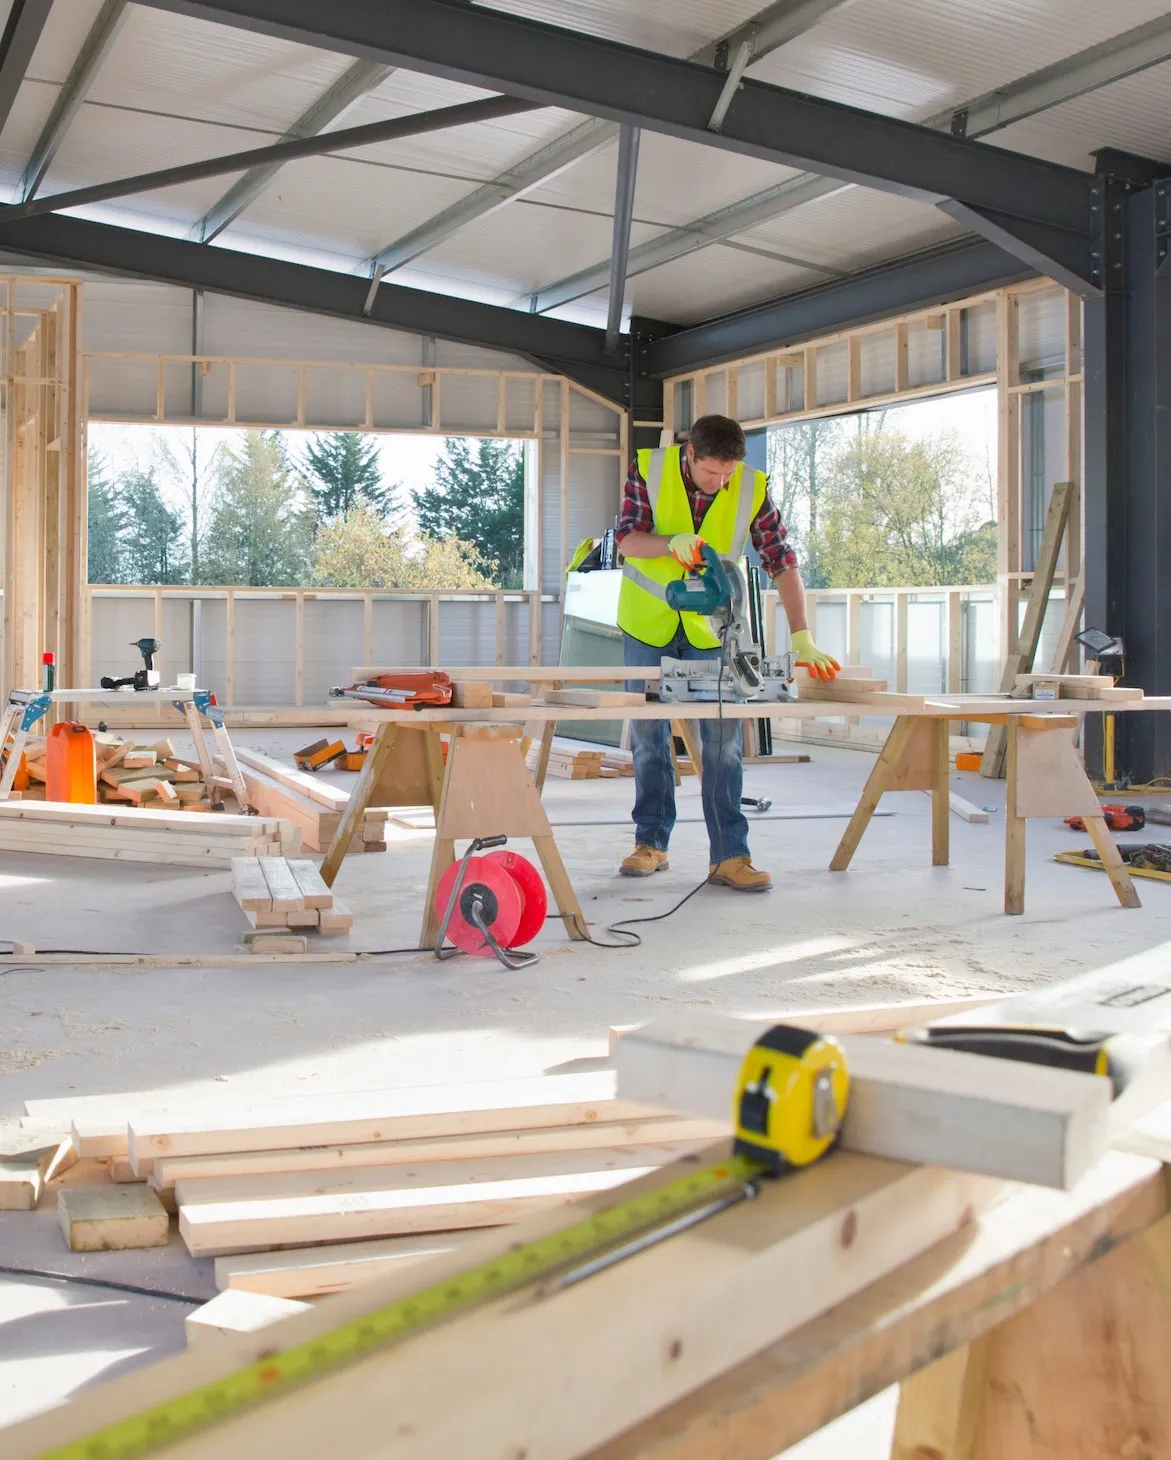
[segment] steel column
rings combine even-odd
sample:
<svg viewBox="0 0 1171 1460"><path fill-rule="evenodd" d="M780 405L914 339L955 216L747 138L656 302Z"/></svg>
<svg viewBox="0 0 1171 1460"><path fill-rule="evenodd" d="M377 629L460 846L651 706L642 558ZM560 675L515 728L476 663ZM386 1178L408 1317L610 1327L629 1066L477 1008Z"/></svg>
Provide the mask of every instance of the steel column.
<svg viewBox="0 0 1171 1460"><path fill-rule="evenodd" d="M1148 694L1171 694L1171 608L1165 587L1171 552L1171 278L1159 274L1160 241L1167 228L1171 204L1167 182L1123 198L1107 189L1108 212L1120 206L1121 258L1108 262L1109 285L1101 297L1087 301L1085 309L1085 401L1086 625L1123 637L1126 653L1124 682L1142 686ZM1116 756L1117 772L1139 783L1171 774L1171 726L1164 715L1118 716ZM1093 774L1101 774L1100 730L1091 723L1086 755Z"/></svg>

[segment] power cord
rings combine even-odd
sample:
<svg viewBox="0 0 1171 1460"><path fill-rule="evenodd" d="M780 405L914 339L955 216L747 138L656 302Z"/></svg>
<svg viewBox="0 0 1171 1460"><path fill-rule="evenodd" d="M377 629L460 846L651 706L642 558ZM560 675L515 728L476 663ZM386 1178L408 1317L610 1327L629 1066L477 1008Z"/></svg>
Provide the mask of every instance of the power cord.
<svg viewBox="0 0 1171 1460"><path fill-rule="evenodd" d="M131 1284L85 1276L37 1269L8 1266L0 1266L0 1275L19 1277L29 1277L41 1280L82 1285L182 1303L195 1307L201 1306L209 1300L205 1297L195 1297L166 1290L157 1290Z"/></svg>

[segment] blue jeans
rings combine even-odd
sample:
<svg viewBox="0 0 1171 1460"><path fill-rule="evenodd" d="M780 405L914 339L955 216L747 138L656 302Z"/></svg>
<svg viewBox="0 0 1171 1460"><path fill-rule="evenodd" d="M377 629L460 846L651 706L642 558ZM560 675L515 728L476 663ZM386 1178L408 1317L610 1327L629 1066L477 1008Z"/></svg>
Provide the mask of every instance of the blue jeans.
<svg viewBox="0 0 1171 1460"><path fill-rule="evenodd" d="M741 809L743 774L741 726L738 721L706 719L699 722L702 751L702 804L709 835L711 863L717 863L730 857L748 856L748 823ZM636 796L633 813L636 843L665 851L676 819L674 774L670 751L670 723L665 720L634 719L630 722ZM664 657L719 662L720 651L694 648L681 627L672 642L660 649L624 633L624 663L632 667L655 667ZM627 688L632 692L643 692L646 681L628 681Z"/></svg>

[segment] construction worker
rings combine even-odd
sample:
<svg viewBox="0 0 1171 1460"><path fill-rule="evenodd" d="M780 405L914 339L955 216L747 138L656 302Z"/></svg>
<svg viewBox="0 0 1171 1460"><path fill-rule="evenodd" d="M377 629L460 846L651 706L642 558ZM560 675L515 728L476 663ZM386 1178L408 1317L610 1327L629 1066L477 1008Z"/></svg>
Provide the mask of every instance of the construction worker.
<svg viewBox="0 0 1171 1460"><path fill-rule="evenodd" d="M814 644L807 625L804 587L794 552L769 493L766 474L744 468L745 436L737 421L711 414L694 422L685 445L638 452L627 477L617 532L618 547L624 561L618 611L626 666L654 667L665 657L719 661L722 649L705 616L672 610L665 601L665 586L701 562L700 549L707 542L723 556L742 557L750 537L767 574L774 580L788 620L796 661L824 680L835 678L840 664ZM702 720L702 803L710 841L709 881L741 891L763 892L772 888L770 874L752 866L748 843L748 825L742 811L742 735L739 721ZM635 850L621 864L622 875L647 876L668 868L668 843L675 820L674 777L667 720L634 719L630 722L635 784ZM629 681L629 690L644 690L644 681Z"/></svg>

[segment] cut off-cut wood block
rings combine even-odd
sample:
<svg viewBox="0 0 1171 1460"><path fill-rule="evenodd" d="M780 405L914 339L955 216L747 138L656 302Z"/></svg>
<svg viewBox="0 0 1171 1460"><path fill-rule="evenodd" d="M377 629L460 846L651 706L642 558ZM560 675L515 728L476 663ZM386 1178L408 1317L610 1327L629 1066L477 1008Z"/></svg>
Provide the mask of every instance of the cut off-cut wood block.
<svg viewBox="0 0 1171 1460"><path fill-rule="evenodd" d="M1101 1077L862 1036L838 1035L852 1080L841 1140L843 1150L953 1168L1068 1190L1110 1148L1110 1083ZM620 1039L616 1059L619 1090L625 1097L717 1117L729 1107L746 1049L771 1026L708 1016L682 1016L645 1025Z"/></svg>
<svg viewBox="0 0 1171 1460"><path fill-rule="evenodd" d="M532 703L532 693L506 692L493 692L492 697L492 707L497 708L524 708Z"/></svg>
<svg viewBox="0 0 1171 1460"><path fill-rule="evenodd" d="M222 1290L237 1290L289 1298L309 1298L352 1289L408 1267L451 1252L482 1237L483 1229L384 1239L220 1257L215 1260L216 1285Z"/></svg>
<svg viewBox="0 0 1171 1460"><path fill-rule="evenodd" d="M283 911L300 910L305 906L303 897L285 859L269 857L259 859L261 871L271 894L271 906L273 911Z"/></svg>
<svg viewBox="0 0 1171 1460"><path fill-rule="evenodd" d="M605 1071L598 1075L556 1075L526 1079L398 1089L245 1104L207 1116L191 1108L170 1113L153 1109L131 1117L127 1148L137 1170L142 1157L279 1149L297 1145L338 1144L537 1128L586 1122L639 1120L662 1111L648 1111L645 1105L613 1098L614 1074Z"/></svg>
<svg viewBox="0 0 1171 1460"><path fill-rule="evenodd" d="M157 1195L144 1185L113 1185L105 1187L65 1187L58 1193L58 1217L68 1246L74 1251L97 1251L147 1248L166 1245L169 1239L169 1218Z"/></svg>
<svg viewBox="0 0 1171 1460"><path fill-rule="evenodd" d="M185 1317L186 1347L193 1348L220 1341L226 1336L254 1332L280 1320L308 1310L311 1305L300 1301L236 1289L228 1289Z"/></svg>
<svg viewBox="0 0 1171 1460"><path fill-rule="evenodd" d="M556 705L576 706L586 708L603 708L610 707L619 708L646 705L646 693L635 693L626 691L577 689L548 690L544 696L545 703Z"/></svg>
<svg viewBox="0 0 1171 1460"><path fill-rule="evenodd" d="M55 1148L35 1153L0 1156L0 1211L35 1211L44 1183L45 1173L55 1154Z"/></svg>
<svg viewBox="0 0 1171 1460"><path fill-rule="evenodd" d="M155 766L157 761L156 753L152 750L135 750L126 752L122 759L123 766L129 769Z"/></svg>
<svg viewBox="0 0 1171 1460"><path fill-rule="evenodd" d="M301 935L281 934L276 930L271 931L258 929L243 935L243 940L248 948L255 954L302 954L308 951L307 937Z"/></svg>
<svg viewBox="0 0 1171 1460"><path fill-rule="evenodd" d="M285 916L287 917L287 925L291 928L317 928L319 924L320 911L315 908L303 908L289 911Z"/></svg>
<svg viewBox="0 0 1171 1460"><path fill-rule="evenodd" d="M333 893L320 876L320 872L312 861L305 859L287 861L288 868L296 883L306 909L326 909L333 906Z"/></svg>
<svg viewBox="0 0 1171 1460"><path fill-rule="evenodd" d="M465 681L467 682L453 682L451 703L454 708L491 708L493 701L492 684L485 682Z"/></svg>
<svg viewBox="0 0 1171 1460"><path fill-rule="evenodd" d="M331 907L321 908L319 916L319 927L322 934L333 935L344 934L352 930L354 918L347 904L335 897ZM380 850L386 850L386 843L367 843L367 849L374 847Z"/></svg>

